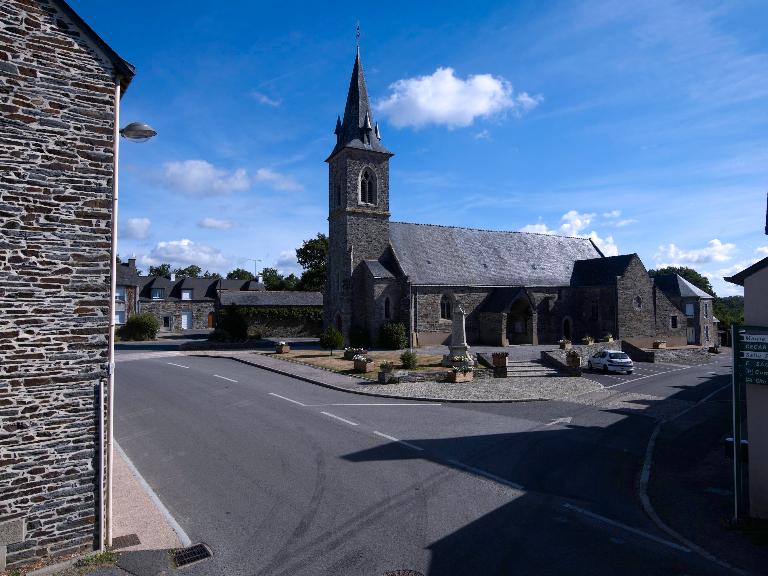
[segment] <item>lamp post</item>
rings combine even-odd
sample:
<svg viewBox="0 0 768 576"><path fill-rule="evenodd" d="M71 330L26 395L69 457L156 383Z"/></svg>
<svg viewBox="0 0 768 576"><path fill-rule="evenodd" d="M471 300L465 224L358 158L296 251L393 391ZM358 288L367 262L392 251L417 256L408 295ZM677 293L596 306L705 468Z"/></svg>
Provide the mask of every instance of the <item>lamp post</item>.
<svg viewBox="0 0 768 576"><path fill-rule="evenodd" d="M107 425L106 434L108 441L107 451L106 490L107 495L101 519L100 549L112 546L112 539L114 432L113 427L115 354L114 350L115 334L115 310L117 263L117 242L119 145L120 136L135 142L145 142L157 134L151 126L138 122L131 123L120 130L120 103L121 91L120 82L115 83L113 149L112 215L111 224L111 261L109 318L108 353L108 378L106 395L107 401ZM105 430L103 425L104 409L104 389L100 395L100 418L102 422L100 437L100 449L102 466L100 470L100 482L104 482L103 462ZM106 491L102 489L102 497Z"/></svg>

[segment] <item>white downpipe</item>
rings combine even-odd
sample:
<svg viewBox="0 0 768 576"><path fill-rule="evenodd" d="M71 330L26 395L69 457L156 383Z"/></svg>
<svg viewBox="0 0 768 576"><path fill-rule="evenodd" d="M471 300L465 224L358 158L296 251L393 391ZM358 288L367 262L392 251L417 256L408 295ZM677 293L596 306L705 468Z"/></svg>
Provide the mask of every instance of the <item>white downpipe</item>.
<svg viewBox="0 0 768 576"><path fill-rule="evenodd" d="M113 509L113 469L114 447L113 427L114 401L114 379L115 357L114 351L115 333L115 315L117 248L118 193L119 140L120 102L121 92L120 81L118 77L115 86L115 104L113 142L113 176L112 199L111 240L111 259L109 319L108 374L107 404L108 426L107 467L107 495L105 520L106 518L106 547L112 547Z"/></svg>
<svg viewBox="0 0 768 576"><path fill-rule="evenodd" d="M99 400L98 404L99 414L99 434L98 451L99 449L98 470L100 491L99 504L99 552L105 551L105 465L104 463L105 449L105 389L104 380L100 380L98 388Z"/></svg>

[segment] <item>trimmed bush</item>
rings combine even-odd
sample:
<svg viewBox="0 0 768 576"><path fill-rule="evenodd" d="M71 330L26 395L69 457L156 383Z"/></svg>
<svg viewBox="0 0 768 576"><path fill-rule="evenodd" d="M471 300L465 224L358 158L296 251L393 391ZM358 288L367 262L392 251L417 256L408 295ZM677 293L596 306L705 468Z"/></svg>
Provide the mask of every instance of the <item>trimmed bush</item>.
<svg viewBox="0 0 768 576"><path fill-rule="evenodd" d="M416 368L417 364L417 356L415 352L409 351L404 351L400 356L401 363L404 368L408 369L412 369Z"/></svg>
<svg viewBox="0 0 768 576"><path fill-rule="evenodd" d="M248 337L248 321L237 307L231 305L225 307L220 310L219 317L218 328L223 331L229 334L231 340L246 340Z"/></svg>
<svg viewBox="0 0 768 576"><path fill-rule="evenodd" d="M136 340L140 341L147 340L155 340L160 326L159 322L152 314L146 313L141 313L130 316L124 325L119 329L119 336L124 340Z"/></svg>
<svg viewBox="0 0 768 576"><path fill-rule="evenodd" d="M343 344L343 335L334 326L330 326L321 334L319 342L322 349L330 350L331 355L333 354L333 350L342 348Z"/></svg>
<svg viewBox="0 0 768 576"><path fill-rule="evenodd" d="M363 327L358 326L354 326L350 329L349 336L349 342L351 347L356 348L366 348L366 349L370 347L370 341L368 333Z"/></svg>
<svg viewBox="0 0 768 576"><path fill-rule="evenodd" d="M406 328L404 324L396 322L390 322L383 325L380 330L379 339L379 344L382 348L394 350L406 348L408 344L408 340L406 334Z"/></svg>

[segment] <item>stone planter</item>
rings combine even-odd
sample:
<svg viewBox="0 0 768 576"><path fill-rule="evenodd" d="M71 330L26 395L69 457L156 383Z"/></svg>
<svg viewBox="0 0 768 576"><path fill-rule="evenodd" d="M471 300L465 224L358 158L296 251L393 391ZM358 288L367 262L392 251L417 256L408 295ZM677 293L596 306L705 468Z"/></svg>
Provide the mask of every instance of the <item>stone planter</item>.
<svg viewBox="0 0 768 576"><path fill-rule="evenodd" d="M343 358L346 360L353 360L355 355L367 355L368 351L366 350L345 350L344 353Z"/></svg>
<svg viewBox="0 0 768 576"><path fill-rule="evenodd" d="M378 371L378 382L382 384L388 384L395 381L394 371Z"/></svg>
<svg viewBox="0 0 768 576"><path fill-rule="evenodd" d="M613 342L613 338L611 336L610 338L606 337L606 338L601 339L601 342L608 343Z"/></svg>
<svg viewBox="0 0 768 576"><path fill-rule="evenodd" d="M656 349L666 349L667 347L667 343L663 341L657 341L653 342L653 348Z"/></svg>
<svg viewBox="0 0 768 576"><path fill-rule="evenodd" d="M572 343L570 342L560 342L559 345L560 349L565 350L570 350L572 347Z"/></svg>
<svg viewBox="0 0 768 576"><path fill-rule="evenodd" d="M447 377L447 381L451 383L455 383L468 382L472 381L474 377L474 373L471 371L465 373L459 372L449 371Z"/></svg>
<svg viewBox="0 0 768 576"><path fill-rule="evenodd" d="M354 371L360 373L367 373L373 371L375 362L368 362L360 360L354 360Z"/></svg>
<svg viewBox="0 0 768 576"><path fill-rule="evenodd" d="M494 368L505 367L507 366L507 362L509 353L503 352L498 352L496 353L492 353L492 361Z"/></svg>
<svg viewBox="0 0 768 576"><path fill-rule="evenodd" d="M287 344L277 344L275 350L277 354L284 354L290 352L290 346Z"/></svg>

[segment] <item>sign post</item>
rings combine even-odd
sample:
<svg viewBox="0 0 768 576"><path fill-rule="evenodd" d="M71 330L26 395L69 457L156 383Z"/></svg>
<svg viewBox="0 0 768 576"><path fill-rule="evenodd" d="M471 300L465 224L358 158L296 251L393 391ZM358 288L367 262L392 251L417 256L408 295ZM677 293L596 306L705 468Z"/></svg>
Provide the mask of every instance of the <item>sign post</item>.
<svg viewBox="0 0 768 576"><path fill-rule="evenodd" d="M744 462L743 453L743 420L742 409L744 401L744 392L747 385L768 386L768 327L746 326L732 325L733 365L733 439L734 461L734 521L739 522L747 515L743 469Z"/></svg>

